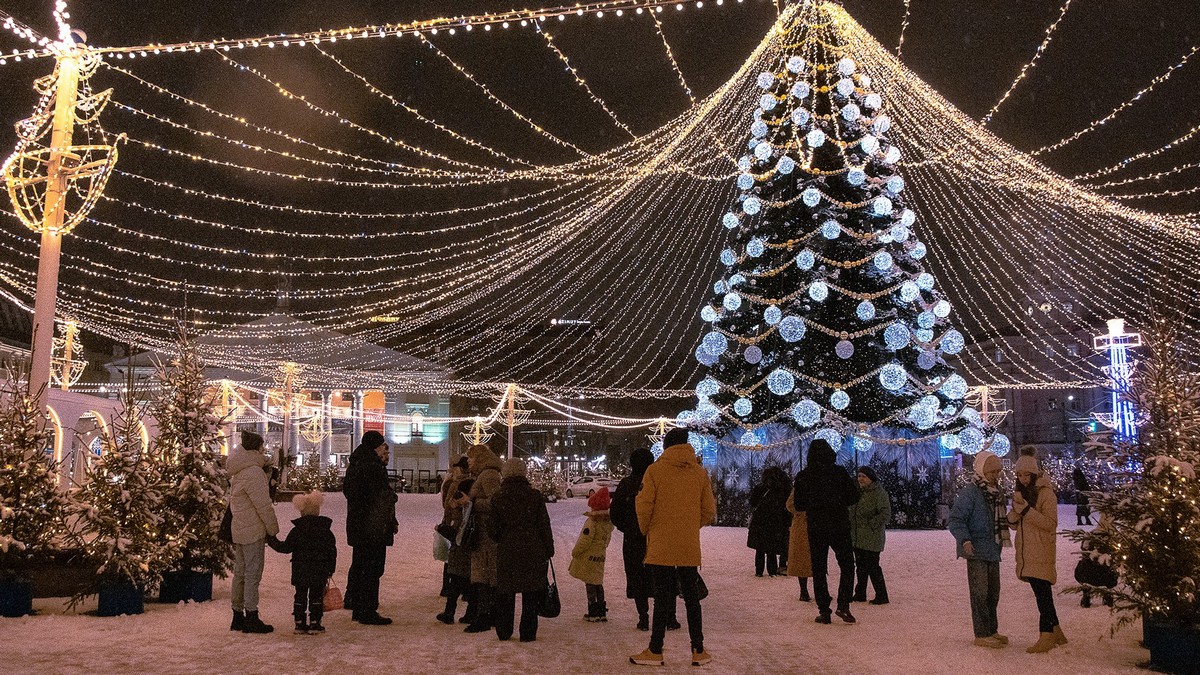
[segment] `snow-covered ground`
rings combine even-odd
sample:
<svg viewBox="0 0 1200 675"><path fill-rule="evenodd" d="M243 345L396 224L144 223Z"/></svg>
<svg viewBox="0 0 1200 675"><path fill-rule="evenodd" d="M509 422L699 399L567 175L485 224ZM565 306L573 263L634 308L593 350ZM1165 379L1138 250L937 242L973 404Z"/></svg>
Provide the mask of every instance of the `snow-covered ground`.
<svg viewBox="0 0 1200 675"><path fill-rule="evenodd" d="M499 642L493 632L471 635L433 620L443 601L438 595L442 565L431 558L433 527L441 512L435 495L400 495L400 535L389 556L381 593L381 612L397 620L391 627L367 627L352 623L346 610L329 613L324 636L293 636L288 557L268 551L261 603L263 618L277 627L274 635L242 635L229 632L229 580L217 580L214 602L173 606L148 604L145 615L107 618L67 613L59 599L35 600L38 616L0 620L4 673L378 672L431 673L590 673L640 669L626 659L646 646L649 634L636 630L633 603L625 599L619 532L614 532L606 574L610 611L608 624L584 623L586 604L583 584L567 576L569 554L583 520L584 501L571 500L549 505L556 537L556 563L564 609L560 618L542 621L536 643ZM944 531L890 531L883 561L892 604L885 606L853 605L859 624L815 625L815 606L799 602L795 578L754 578L752 552L745 547L746 531L740 528L704 528L704 577L712 594L704 603L706 646L715 658L708 671L736 673L1000 673L1129 673L1149 654L1138 646L1140 624L1109 637L1110 615L1102 605L1082 610L1075 595L1060 595L1055 601L1069 644L1044 655L1028 655L1023 649L1037 638L1037 612L1029 586L1015 579L1011 553L1002 564L1001 632L1011 635L1012 645L1003 651L973 647L964 563L955 559L951 537ZM666 636L667 672L690 671L686 629ZM1077 547L1059 538L1059 589L1070 583ZM342 541L345 504L340 495L330 495L324 507ZM342 544L335 579L343 589L351 552ZM275 506L286 531L295 513L290 503ZM1069 527L1075 522L1073 506L1060 507L1060 523Z"/></svg>

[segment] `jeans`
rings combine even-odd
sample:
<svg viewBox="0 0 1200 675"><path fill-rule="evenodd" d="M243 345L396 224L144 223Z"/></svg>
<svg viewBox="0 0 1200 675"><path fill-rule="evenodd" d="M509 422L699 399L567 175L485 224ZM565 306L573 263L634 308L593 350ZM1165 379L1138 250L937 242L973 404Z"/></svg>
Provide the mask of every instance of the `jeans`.
<svg viewBox="0 0 1200 675"><path fill-rule="evenodd" d="M536 639L538 627L538 608L543 604L546 594L545 590L533 592L522 592L522 606L519 627L519 636L522 641L529 641ZM515 611L515 594L501 593L496 593L493 614L494 624L497 637L501 640L507 640L512 637Z"/></svg>
<svg viewBox="0 0 1200 675"><path fill-rule="evenodd" d="M837 610L848 612L852 596L854 572L854 556L849 532L826 532L810 530L809 537L813 576L813 591L820 613L829 614L832 599L828 587L828 551L832 547L839 569L839 580L837 596Z"/></svg>
<svg viewBox="0 0 1200 675"><path fill-rule="evenodd" d="M387 547L382 544L377 545L363 545L352 547L352 562L349 570L345 598L355 617L377 613L379 605L379 593L380 579L384 572Z"/></svg>
<svg viewBox="0 0 1200 675"><path fill-rule="evenodd" d="M264 568L264 558L265 538L248 544L235 544L232 586L231 593L231 604L234 612L249 611L258 612L259 588Z"/></svg>
<svg viewBox="0 0 1200 675"><path fill-rule="evenodd" d="M974 633L976 638L989 637L998 633L997 610L1000 594L999 562L973 559L967 559L968 583Z"/></svg>
<svg viewBox="0 0 1200 675"><path fill-rule="evenodd" d="M779 574L778 554L770 553L760 549L756 549L755 554L755 572L757 576L762 576L764 569L764 563L768 575L775 576Z"/></svg>
<svg viewBox="0 0 1200 675"><path fill-rule="evenodd" d="M1053 599L1053 590L1050 582L1042 579L1026 578L1034 593L1039 613L1039 631L1043 633L1052 632L1059 623Z"/></svg>
<svg viewBox="0 0 1200 675"><path fill-rule="evenodd" d="M318 585L302 585L294 586L295 590L293 614L296 623L306 623L306 610L309 624L320 624L323 616L323 601L326 582L322 582Z"/></svg>
<svg viewBox="0 0 1200 675"><path fill-rule="evenodd" d="M888 601L888 596L886 586L880 562L880 552L855 548L853 549L857 575L857 579L854 594L856 598L865 598L869 580L875 592L875 599L879 601Z"/></svg>
<svg viewBox="0 0 1200 675"><path fill-rule="evenodd" d="M699 575L696 567L679 567L655 565L646 565L652 574L654 594L654 607L651 636L649 647L650 651L657 654L662 654L667 624L670 618L675 615L676 597L678 591L682 593L685 605L689 632L693 651L703 651L702 613L697 586Z"/></svg>
<svg viewBox="0 0 1200 675"><path fill-rule="evenodd" d="M585 590L587 599L589 606L594 605L605 605L605 593L603 585L599 584L585 584Z"/></svg>

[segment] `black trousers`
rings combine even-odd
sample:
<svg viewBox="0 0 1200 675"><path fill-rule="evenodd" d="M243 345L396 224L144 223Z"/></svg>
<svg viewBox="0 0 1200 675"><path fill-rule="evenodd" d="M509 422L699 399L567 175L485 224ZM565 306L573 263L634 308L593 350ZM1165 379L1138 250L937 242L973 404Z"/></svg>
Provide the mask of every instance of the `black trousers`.
<svg viewBox="0 0 1200 675"><path fill-rule="evenodd" d="M768 575L775 576L779 574L779 556L774 553L769 553L761 549L755 549L755 572L757 576L761 576L764 571L764 563Z"/></svg>
<svg viewBox="0 0 1200 675"><path fill-rule="evenodd" d="M702 613L697 586L699 575L696 567L680 567L653 565L646 565L652 575L654 594L654 607L651 636L649 648L651 652L658 654L662 653L667 623L675 613L677 592L681 592L684 600L692 649L697 652L703 650L703 638Z"/></svg>
<svg viewBox="0 0 1200 675"><path fill-rule="evenodd" d="M1051 583L1047 580L1028 578L1027 582L1031 585L1036 601L1039 614L1039 631L1043 633L1052 632L1059 622L1053 600L1053 591Z"/></svg>
<svg viewBox="0 0 1200 675"><path fill-rule="evenodd" d="M519 626L519 636L521 640L528 641L536 639L539 617L537 611L545 599L546 591L539 591L522 593L522 605ZM497 593L494 595L493 614L493 621L497 637L502 640L508 640L513 634L515 611L515 594Z"/></svg>
<svg viewBox="0 0 1200 675"><path fill-rule="evenodd" d="M384 573L387 545L379 544L377 545L363 545L352 547L352 560L348 575L347 587L345 595L347 606L352 609L354 616L359 616L377 613L379 605L379 591L380 579Z"/></svg>
<svg viewBox="0 0 1200 675"><path fill-rule="evenodd" d="M813 576L813 591L815 600L821 613L830 614L831 597L828 587L828 552L832 547L839 569L839 579L837 599L837 609L848 611L852 597L854 574L854 556L849 532L827 532L809 529L809 539Z"/></svg>
<svg viewBox="0 0 1200 675"><path fill-rule="evenodd" d="M326 583L322 582L318 585L295 585L294 606L293 610L295 623L306 623L306 611L307 613L307 623L319 624L323 616L323 600Z"/></svg>
<svg viewBox="0 0 1200 675"><path fill-rule="evenodd" d="M876 600L887 601L888 597L886 586L880 562L880 552L854 548L853 551L857 575L857 579L854 591L854 597L865 598L867 587L869 581L874 590Z"/></svg>

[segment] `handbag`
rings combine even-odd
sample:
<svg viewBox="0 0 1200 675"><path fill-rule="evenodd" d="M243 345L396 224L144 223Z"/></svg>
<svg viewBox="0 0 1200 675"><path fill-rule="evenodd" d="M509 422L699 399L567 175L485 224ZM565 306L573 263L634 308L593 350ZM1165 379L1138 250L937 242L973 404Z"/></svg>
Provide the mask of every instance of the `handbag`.
<svg viewBox="0 0 1200 675"><path fill-rule="evenodd" d="M323 605L324 611L328 612L334 610L344 608L344 598L340 589L330 579L327 584L323 597Z"/></svg>
<svg viewBox="0 0 1200 675"><path fill-rule="evenodd" d="M464 509L464 523L460 529L455 543L459 546L463 547L467 550L473 550L477 546L479 537L478 526L478 521L471 504L468 504Z"/></svg>
<svg viewBox="0 0 1200 675"><path fill-rule="evenodd" d="M537 612L539 616L546 618L556 618L561 612L561 600L558 589L552 559L549 563L551 577L543 600L540 604Z"/></svg>
<svg viewBox="0 0 1200 675"><path fill-rule="evenodd" d="M433 546L433 556L436 561L448 562L449 556L450 542L438 532L435 532Z"/></svg>
<svg viewBox="0 0 1200 675"><path fill-rule="evenodd" d="M217 535L220 540L231 544L233 543L232 528L232 513L231 508L227 506L220 524Z"/></svg>
<svg viewBox="0 0 1200 675"><path fill-rule="evenodd" d="M453 543L457 538L457 529L449 523L442 522L435 526L435 531L449 542Z"/></svg>
<svg viewBox="0 0 1200 675"><path fill-rule="evenodd" d="M707 598L709 594L709 589L701 576L697 573L696 587L697 591L697 596L699 600L703 600Z"/></svg>

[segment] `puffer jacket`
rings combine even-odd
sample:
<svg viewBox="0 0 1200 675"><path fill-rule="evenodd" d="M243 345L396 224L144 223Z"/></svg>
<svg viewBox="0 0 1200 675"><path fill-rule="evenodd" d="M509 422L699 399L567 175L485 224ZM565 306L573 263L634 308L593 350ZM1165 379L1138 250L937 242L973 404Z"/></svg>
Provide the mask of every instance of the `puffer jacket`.
<svg viewBox="0 0 1200 675"><path fill-rule="evenodd" d="M1049 481L1045 476L1039 476L1035 483L1037 503L1029 504L1018 489L1014 492L1012 509L1008 512L1008 521L1016 532L1015 541L1016 571L1017 577L1023 580L1031 578L1056 583L1056 555L1057 499Z"/></svg>
<svg viewBox="0 0 1200 675"><path fill-rule="evenodd" d="M493 586L497 585L497 544L491 533L490 522L493 511L492 501L501 486L500 461L494 454L490 454L479 469L469 495L472 501L472 514L476 520L478 539L471 555L471 582Z"/></svg>
<svg viewBox="0 0 1200 675"><path fill-rule="evenodd" d="M267 476L263 469L267 464L267 459L262 453L236 448L231 451L226 463L227 472L230 478L229 504L232 515L232 531L233 543L243 546L279 533L279 525L269 493Z"/></svg>
<svg viewBox="0 0 1200 675"><path fill-rule="evenodd" d="M495 569L496 587L499 592L511 594L542 591L547 588L548 561L554 556L554 543L550 520L543 495L531 486L525 476L513 476L504 479L500 488L490 500L490 515L487 528L489 536L496 541L497 556Z"/></svg>
<svg viewBox="0 0 1200 675"><path fill-rule="evenodd" d="M794 481L793 501L795 509L806 513L809 531L831 534L847 533L851 530L848 508L858 502L861 494L858 485L842 467L836 464L836 453L826 444L815 444L810 448L807 466L798 473Z"/></svg>
<svg viewBox="0 0 1200 675"><path fill-rule="evenodd" d="M867 551L880 552L884 550L886 538L886 528L891 519L891 508L889 495L877 481L873 481L863 490L859 501L850 507L851 531L851 541L854 548Z"/></svg>
<svg viewBox="0 0 1200 675"><path fill-rule="evenodd" d="M708 472L699 464L691 445L684 443L666 448L658 460L648 468L636 500L636 506L639 525L647 540L646 564L652 565L697 567L701 565L700 528L713 522L716 515L715 501Z"/></svg>
<svg viewBox="0 0 1200 675"><path fill-rule="evenodd" d="M603 585L607 549L610 543L613 526L608 510L587 512L588 517L572 551L572 560L568 571L571 576L591 585Z"/></svg>
<svg viewBox="0 0 1200 675"><path fill-rule="evenodd" d="M332 520L328 517L317 515L305 515L292 521L293 528L284 539L271 547L279 553L291 553L291 585L296 586L319 586L324 585L336 569L337 550L335 537L331 530Z"/></svg>
<svg viewBox="0 0 1200 675"><path fill-rule="evenodd" d="M952 506L948 523L948 529L955 539L957 557L966 558L963 546L969 540L973 545L975 559L992 562L1000 562L1002 546L995 540L995 512L988 502L986 492L974 483L969 483L961 489Z"/></svg>
<svg viewBox="0 0 1200 675"><path fill-rule="evenodd" d="M398 526L395 509L397 497L389 486L386 467L374 449L360 445L351 454L343 485L343 492L347 505L346 529L348 545L352 547L365 546L392 545Z"/></svg>

